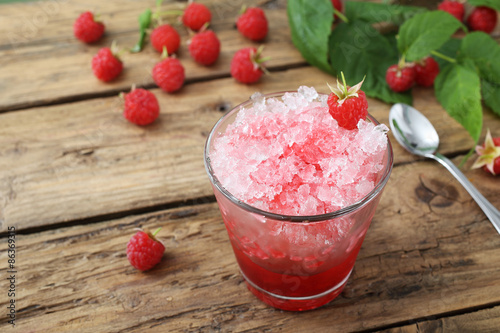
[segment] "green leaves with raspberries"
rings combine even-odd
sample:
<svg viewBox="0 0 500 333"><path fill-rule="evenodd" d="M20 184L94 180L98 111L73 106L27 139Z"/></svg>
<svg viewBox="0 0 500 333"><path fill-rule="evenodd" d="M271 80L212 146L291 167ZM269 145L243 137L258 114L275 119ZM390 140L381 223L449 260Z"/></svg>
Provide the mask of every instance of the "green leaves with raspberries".
<svg viewBox="0 0 500 333"><path fill-rule="evenodd" d="M487 34L482 32L468 33L464 25L447 12L404 5L346 1L344 14L347 20L338 19L334 23L332 0L288 0L288 17L291 29L293 43L309 63L332 75L336 75L342 71L349 79L348 84L353 85L366 75L363 91L369 96L390 103L412 103L412 92L398 93L391 90L385 80L385 74L388 68L402 59L411 62L420 60L430 55L439 63L440 73L436 78L434 86L436 97L446 111L465 128L477 143L482 130L482 109L481 100L500 117L500 45ZM487 6L500 11L500 0L467 0L473 6ZM451 37L461 29L466 32L465 38L461 39Z"/></svg>
<svg viewBox="0 0 500 333"><path fill-rule="evenodd" d="M356 20L347 24L339 24L333 31L329 42L330 56L330 62L334 65L336 70L345 72L345 76L349 78L348 85L352 85L360 81L366 76L363 86L363 90L367 96L377 98L390 103L395 103L400 102L408 104L412 104L412 96L408 93L401 94L395 92L390 89L385 82L385 73L388 67L398 61L398 55L395 40L382 35L368 23L360 20Z"/></svg>

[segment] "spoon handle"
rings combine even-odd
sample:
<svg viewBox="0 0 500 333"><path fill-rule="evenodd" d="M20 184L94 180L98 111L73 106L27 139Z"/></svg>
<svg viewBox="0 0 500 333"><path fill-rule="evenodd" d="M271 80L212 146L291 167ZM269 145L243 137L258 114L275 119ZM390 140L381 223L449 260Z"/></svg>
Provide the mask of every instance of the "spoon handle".
<svg viewBox="0 0 500 333"><path fill-rule="evenodd" d="M463 186L469 193L476 202L480 207L491 222L494 226L498 233L500 233L500 212L480 193L461 171L447 158L439 153L435 153L434 155L428 155L428 157L432 158L437 161L448 169L451 173Z"/></svg>

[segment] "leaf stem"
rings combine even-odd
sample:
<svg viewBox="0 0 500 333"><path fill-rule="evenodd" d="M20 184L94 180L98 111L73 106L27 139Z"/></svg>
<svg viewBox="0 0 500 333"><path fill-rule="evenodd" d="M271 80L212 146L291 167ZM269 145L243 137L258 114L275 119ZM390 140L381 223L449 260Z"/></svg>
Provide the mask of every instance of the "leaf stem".
<svg viewBox="0 0 500 333"><path fill-rule="evenodd" d="M343 83L344 93L346 97L347 95L347 87L345 78L343 73L341 70L341 75Z"/></svg>
<svg viewBox="0 0 500 333"><path fill-rule="evenodd" d="M153 237L157 235L158 233L162 228L160 227L154 231L152 235L153 235Z"/></svg>
<svg viewBox="0 0 500 333"><path fill-rule="evenodd" d="M454 59L443 54L437 51L431 51L431 54L437 57L447 61L451 63L455 63L457 62L456 59Z"/></svg>
<svg viewBox="0 0 500 333"><path fill-rule="evenodd" d="M349 23L349 21L347 17L345 15L335 8L332 10L334 10L334 14L338 16L336 17L339 17L343 22L348 23Z"/></svg>

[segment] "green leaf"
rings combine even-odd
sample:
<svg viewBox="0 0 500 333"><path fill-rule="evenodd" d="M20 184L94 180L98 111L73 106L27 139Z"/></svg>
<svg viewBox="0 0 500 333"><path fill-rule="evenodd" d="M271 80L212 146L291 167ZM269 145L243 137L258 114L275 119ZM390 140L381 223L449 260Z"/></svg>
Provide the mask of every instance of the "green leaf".
<svg viewBox="0 0 500 333"><path fill-rule="evenodd" d="M398 48L401 53L406 56L406 60L411 61L419 60L429 55L433 51L439 48L456 32L459 27L464 26L455 17L448 13L440 10L437 10L415 15L401 26L398 41Z"/></svg>
<svg viewBox="0 0 500 333"><path fill-rule="evenodd" d="M477 144L482 128L482 113L480 89L480 79L478 73L473 69L473 65L468 62L464 64L451 64L444 68L436 78L435 83L435 93L438 100L451 117L458 121L468 132Z"/></svg>
<svg viewBox="0 0 500 333"><path fill-rule="evenodd" d="M436 51L441 54L452 59L456 59L461 45L462 39L455 38L451 38L446 42L438 49ZM440 70L441 69L450 64L450 62L446 60L436 56L432 57L438 62L439 66Z"/></svg>
<svg viewBox="0 0 500 333"><path fill-rule="evenodd" d="M311 65L315 66L328 73L332 73L332 68L328 61L328 39L331 31L333 20L333 7L330 1L291 0L287 4L287 13L293 42L302 55Z"/></svg>
<svg viewBox="0 0 500 333"><path fill-rule="evenodd" d="M486 80L481 80L481 91L484 102L494 113L500 116L500 85L492 83Z"/></svg>
<svg viewBox="0 0 500 333"><path fill-rule="evenodd" d="M347 83L352 86L362 80L366 74L366 78L361 89L369 96L380 99L388 103L396 103L400 102L408 104L412 104L412 98L411 93L400 94L392 91L388 86L385 80L386 69L391 65L397 63L398 57L395 38L391 37L387 38L382 35L368 23L363 21L351 21L348 23L341 22L333 31L329 41L330 49L331 64L337 72L343 71L347 80Z"/></svg>
<svg viewBox="0 0 500 333"><path fill-rule="evenodd" d="M489 35L483 32L472 32L464 37L462 41L460 51L461 49L462 56L473 60L479 71L480 77L494 83L500 84L500 45Z"/></svg>
<svg viewBox="0 0 500 333"><path fill-rule="evenodd" d="M479 6L484 6L492 8L498 11L500 11L500 1L496 0L469 0L466 2L472 6L478 7Z"/></svg>
<svg viewBox="0 0 500 333"><path fill-rule="evenodd" d="M380 4L380 3L365 2L345 1L345 16L351 21L358 20L362 20L369 23L373 23L386 22L398 25L400 25L407 20L416 14L427 11L422 7L405 6L401 5Z"/></svg>
<svg viewBox="0 0 500 333"><path fill-rule="evenodd" d="M138 19L139 23L140 36L138 41L137 44L130 51L134 53L139 52L142 50L146 34L147 29L150 27L152 14L151 10L149 8L144 11L144 12L140 14Z"/></svg>

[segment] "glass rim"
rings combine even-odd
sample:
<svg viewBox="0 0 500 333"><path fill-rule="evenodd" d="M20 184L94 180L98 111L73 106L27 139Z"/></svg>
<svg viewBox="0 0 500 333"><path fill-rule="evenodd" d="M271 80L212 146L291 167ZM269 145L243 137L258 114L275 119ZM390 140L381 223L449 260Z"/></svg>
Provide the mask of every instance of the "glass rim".
<svg viewBox="0 0 500 333"><path fill-rule="evenodd" d="M346 215L359 209L365 205L378 195L384 188L390 176L393 166L393 152L391 143L387 134L387 164L382 177L371 191L361 199L345 207L335 211L316 215L288 215L270 212L258 208L248 204L240 200L224 188L216 176L211 166L211 162L209 156L210 144L213 140L217 129L225 120L245 106L254 103L250 98L234 107L223 115L213 126L207 138L204 149L204 161L205 169L209 177L211 184L217 188L225 197L238 206L249 212L261 215L269 219L291 222L303 223L308 222L316 222L329 220ZM263 98L269 98L282 96L286 93L297 93L297 91L283 91L265 94L261 94ZM380 124L374 117L368 114L367 118L376 125ZM326 94L318 92L318 95L324 95Z"/></svg>

